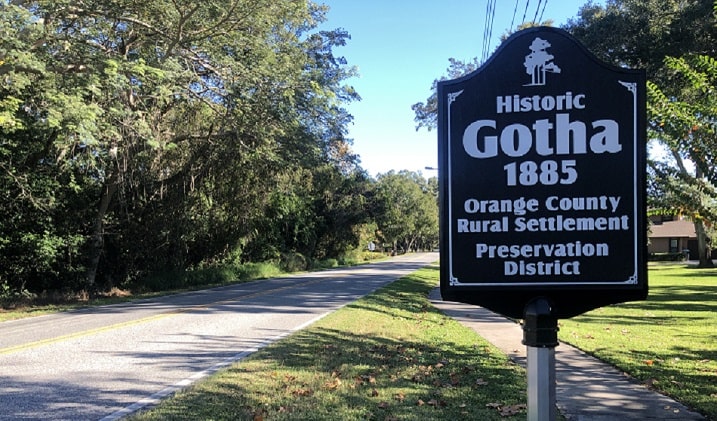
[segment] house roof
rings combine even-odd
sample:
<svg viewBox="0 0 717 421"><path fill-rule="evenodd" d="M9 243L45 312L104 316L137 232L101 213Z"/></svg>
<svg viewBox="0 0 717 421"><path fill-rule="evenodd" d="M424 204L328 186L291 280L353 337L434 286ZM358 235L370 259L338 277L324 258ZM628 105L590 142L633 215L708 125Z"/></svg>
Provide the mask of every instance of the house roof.
<svg viewBox="0 0 717 421"><path fill-rule="evenodd" d="M696 238L696 234L693 222L685 220L678 220L674 221L666 221L659 224L652 224L650 228L650 232L648 236L651 238L676 238L681 237Z"/></svg>

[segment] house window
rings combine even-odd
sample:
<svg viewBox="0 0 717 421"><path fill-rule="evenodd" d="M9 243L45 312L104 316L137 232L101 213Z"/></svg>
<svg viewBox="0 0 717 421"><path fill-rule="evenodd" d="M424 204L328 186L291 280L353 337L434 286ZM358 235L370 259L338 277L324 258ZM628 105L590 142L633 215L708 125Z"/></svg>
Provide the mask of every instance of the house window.
<svg viewBox="0 0 717 421"><path fill-rule="evenodd" d="M670 238L669 241L669 252L674 253L679 251L679 239L675 238Z"/></svg>

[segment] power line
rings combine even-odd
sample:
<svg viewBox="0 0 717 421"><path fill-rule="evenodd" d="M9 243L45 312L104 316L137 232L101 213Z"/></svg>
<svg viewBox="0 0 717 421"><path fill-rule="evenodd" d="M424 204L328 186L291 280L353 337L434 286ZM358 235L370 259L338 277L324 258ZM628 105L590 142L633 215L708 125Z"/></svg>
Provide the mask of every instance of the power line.
<svg viewBox="0 0 717 421"><path fill-rule="evenodd" d="M492 37L493 25L496 12L496 0L492 0L492 5L491 18L489 28L488 47L486 50L486 55L485 59L487 59L490 53L490 46Z"/></svg>
<svg viewBox="0 0 717 421"><path fill-rule="evenodd" d="M545 0L544 5L543 3L543 8L540 14L540 21L541 23L543 19L543 15L545 11L545 10L548 0Z"/></svg>
<svg viewBox="0 0 717 421"><path fill-rule="evenodd" d="M516 14L518 6L519 0L516 0L514 10L513 16L511 21L510 30L511 34L513 31L513 30Z"/></svg>
<svg viewBox="0 0 717 421"><path fill-rule="evenodd" d="M537 21L540 8L542 1L543 0L539 0L537 5L536 8L534 17L533 22L533 23L537 24L538 23Z"/></svg>
<svg viewBox="0 0 717 421"><path fill-rule="evenodd" d="M481 57L481 61L484 61L487 40L488 34L488 24L490 9L490 0L486 1L486 8L484 24L484 30L482 44Z"/></svg>
<svg viewBox="0 0 717 421"><path fill-rule="evenodd" d="M485 61L489 55L490 41L492 37L492 31L495 14L496 10L495 8L496 4L495 0L488 0L486 4L486 16L484 30L484 34L482 56L482 61Z"/></svg>
<svg viewBox="0 0 717 421"><path fill-rule="evenodd" d="M530 0L526 0L526 5L524 13L522 20L522 24L525 24L525 21L529 5Z"/></svg>

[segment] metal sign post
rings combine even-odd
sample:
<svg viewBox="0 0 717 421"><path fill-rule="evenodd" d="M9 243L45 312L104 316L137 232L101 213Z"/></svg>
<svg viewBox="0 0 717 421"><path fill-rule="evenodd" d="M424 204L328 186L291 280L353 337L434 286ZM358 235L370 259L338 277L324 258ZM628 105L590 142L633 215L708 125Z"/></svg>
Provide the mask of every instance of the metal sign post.
<svg viewBox="0 0 717 421"><path fill-rule="evenodd" d="M523 328L524 334L523 343L527 348L528 408L528 421L556 421L555 348L558 344L557 335L558 330L557 319L551 313L550 305L546 299L540 297L526 305Z"/></svg>

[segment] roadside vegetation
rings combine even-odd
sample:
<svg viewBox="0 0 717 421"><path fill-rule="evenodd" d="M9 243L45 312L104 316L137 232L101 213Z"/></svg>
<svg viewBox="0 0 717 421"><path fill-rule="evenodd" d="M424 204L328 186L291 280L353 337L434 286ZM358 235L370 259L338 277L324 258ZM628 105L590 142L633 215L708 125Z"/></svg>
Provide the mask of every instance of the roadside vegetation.
<svg viewBox="0 0 717 421"><path fill-rule="evenodd" d="M717 421L717 339L714 334L717 323L717 269L700 269L677 263L656 263L649 266L649 295L647 301L631 302L601 308L571 319L560 321L559 339L573 345L615 366L644 383L649 387L672 397L712 419Z"/></svg>
<svg viewBox="0 0 717 421"><path fill-rule="evenodd" d="M285 260L274 262L249 263L237 265L226 264L192 270L180 270L158 273L144 280L133 289L113 287L105 291L89 294L85 291L73 292L46 291L39 294L0 294L0 322L15 319L36 316L90 306L105 305L206 288L269 278L302 271L307 267L302 263L301 267L291 263L296 256L290 256ZM310 270L320 270L343 266L351 266L385 258L386 254L377 252L357 251L346 255L340 259L328 259L312 262Z"/></svg>
<svg viewBox="0 0 717 421"><path fill-rule="evenodd" d="M228 369L176 395L156 408L131 418L137 420L196 419L279 420L309 419L314 420L382 420L473 419L488 420L525 419L526 383L524 370L510 361L507 357L472 331L442 314L427 301L427 294L437 284L438 268L428 266L322 319L308 328L263 349Z"/></svg>

